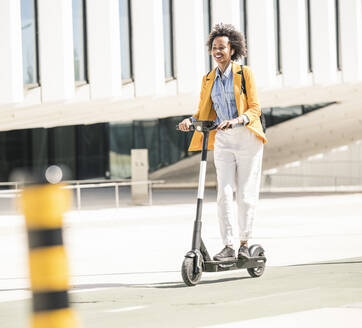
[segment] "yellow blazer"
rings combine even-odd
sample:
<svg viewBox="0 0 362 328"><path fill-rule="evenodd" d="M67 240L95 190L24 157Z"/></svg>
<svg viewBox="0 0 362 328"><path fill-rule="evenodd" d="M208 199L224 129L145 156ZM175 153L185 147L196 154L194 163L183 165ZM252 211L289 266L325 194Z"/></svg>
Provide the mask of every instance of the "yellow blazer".
<svg viewBox="0 0 362 328"><path fill-rule="evenodd" d="M267 139L263 131L260 119L261 110L257 95L257 93L254 76L249 67L243 65L243 71L247 96L247 98L241 89L241 74L240 65L232 63L233 85L236 104L239 116L243 114L248 116L250 122L246 127L251 131L265 144L267 143ZM211 93L216 74L216 68L203 77L202 82L198 112L192 116L198 120L215 120L217 116L212 104ZM202 133L196 132L195 130L189 149L191 151L197 151L202 149ZM214 149L214 146L216 130L210 132L208 145L208 149Z"/></svg>

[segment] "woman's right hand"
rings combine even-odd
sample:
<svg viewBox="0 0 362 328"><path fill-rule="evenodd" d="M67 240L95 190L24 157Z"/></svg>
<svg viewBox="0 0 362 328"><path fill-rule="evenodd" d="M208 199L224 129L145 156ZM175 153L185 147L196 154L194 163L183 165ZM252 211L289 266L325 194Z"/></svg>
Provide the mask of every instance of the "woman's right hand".
<svg viewBox="0 0 362 328"><path fill-rule="evenodd" d="M179 129L182 131L189 131L190 129L190 125L192 124L189 118L184 119L182 122L179 123Z"/></svg>

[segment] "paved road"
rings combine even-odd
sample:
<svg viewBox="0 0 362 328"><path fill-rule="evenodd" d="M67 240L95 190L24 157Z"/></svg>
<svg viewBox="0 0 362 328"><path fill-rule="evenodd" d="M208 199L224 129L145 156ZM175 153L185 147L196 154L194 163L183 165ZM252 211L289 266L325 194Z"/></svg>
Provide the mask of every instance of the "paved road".
<svg viewBox="0 0 362 328"><path fill-rule="evenodd" d="M362 325L362 257L332 262L281 267L269 267L262 278L250 278L246 271L235 271L231 274L214 276L210 274L196 287L187 287L178 280L151 284L122 284L112 283L80 284L73 289L72 304L76 310L84 327L198 327L237 322L265 317L274 317L278 315L325 308L337 310L359 309ZM0 322L2 328L25 327L26 317L19 318L16 314L31 306L27 300L2 303L0 310ZM327 326L331 327L338 322L327 322L332 318L329 313L328 317L322 317L323 322L315 322L315 327ZM350 319L343 317L343 327ZM358 327L357 322L353 322L351 327Z"/></svg>
<svg viewBox="0 0 362 328"><path fill-rule="evenodd" d="M362 194L344 195L313 195L265 198L260 201L254 239L265 247L268 260L267 270L261 278L251 279L245 271L235 271L227 273L205 274L200 284L193 288L183 286L179 270L184 253L189 249L195 204L158 205L150 207L129 207L118 209L96 210L68 213L65 219L65 237L71 270L72 302L84 327L205 327L216 325L223 327L275 327L315 327L327 326L331 328L345 326L358 327L362 325ZM0 257L2 261L0 268L0 328L26 327L30 308L30 293L28 289L26 241L22 217L4 214L0 219ZM208 202L204 208L204 238L211 255L221 248L214 202Z"/></svg>
<svg viewBox="0 0 362 328"><path fill-rule="evenodd" d="M211 275L202 281L200 285L195 288L187 288L180 281L166 282L150 285L134 285L122 286L92 293L84 294L77 294L74 299L75 305L82 317L86 327L117 327L121 325L125 327L198 327L245 320L328 307L340 307L349 304L362 310L362 258L327 264L272 268L267 270L264 277L256 279L249 278L245 270L231 275L215 277Z"/></svg>

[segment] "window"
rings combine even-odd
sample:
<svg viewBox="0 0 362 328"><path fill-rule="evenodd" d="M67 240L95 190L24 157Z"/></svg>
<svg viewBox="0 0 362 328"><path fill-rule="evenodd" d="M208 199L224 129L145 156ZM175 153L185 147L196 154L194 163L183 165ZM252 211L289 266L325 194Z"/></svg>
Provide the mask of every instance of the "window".
<svg viewBox="0 0 362 328"><path fill-rule="evenodd" d="M339 4L339 0L335 0L335 12L336 30L336 49L337 65L337 69L340 70L342 69L341 60L341 49L340 30L340 21Z"/></svg>
<svg viewBox="0 0 362 328"><path fill-rule="evenodd" d="M211 1L209 0L203 0L203 7L204 27L204 41L206 45L206 43L208 39L209 34L211 30ZM208 47L205 52L205 71L208 72L213 69L212 68L212 60L211 56L208 51Z"/></svg>
<svg viewBox="0 0 362 328"><path fill-rule="evenodd" d="M174 71L173 48L173 36L172 5L172 0L163 0L163 21L164 43L164 58L165 76L166 80L175 78Z"/></svg>
<svg viewBox="0 0 362 328"><path fill-rule="evenodd" d="M243 35L246 43L247 37L247 32L248 34L247 25L247 0L240 0L240 26L241 32ZM247 57L245 57L244 56L243 61L246 66L248 62L247 60Z"/></svg>
<svg viewBox="0 0 362 328"><path fill-rule="evenodd" d="M291 119L295 118L313 111L326 107L330 105L335 104L335 102L329 102L325 103L314 104L302 105L297 105L285 107L279 107L263 108L262 111L264 113L266 120L266 126L269 127L285 121Z"/></svg>
<svg viewBox="0 0 362 328"><path fill-rule="evenodd" d="M131 175L131 149L147 148L149 157L149 171L151 172L177 162L182 159L194 155L187 150L192 137L192 133L180 133L174 128L177 123L190 116L179 116L153 120L140 120L129 122L110 123L109 128L109 134L110 164L111 174L112 178L129 178Z"/></svg>
<svg viewBox="0 0 362 328"><path fill-rule="evenodd" d="M75 81L80 82L87 82L87 67L86 44L86 29L85 0L72 0L73 26L73 32L74 54L75 80Z"/></svg>
<svg viewBox="0 0 362 328"><path fill-rule="evenodd" d="M34 85L35 86L39 85L38 53L37 25L37 6L36 0L21 0L21 10L22 32L22 41L23 63L23 80L25 85L30 86Z"/></svg>
<svg viewBox="0 0 362 328"><path fill-rule="evenodd" d="M310 0L305 0L306 8L306 19L307 41L308 61L308 71L311 72L313 71L312 64L312 52L311 33L311 17Z"/></svg>
<svg viewBox="0 0 362 328"><path fill-rule="evenodd" d="M119 0L120 20L120 26L121 48L121 63L122 79L124 83L130 82L133 78L132 61L132 46L131 42L132 38L131 31L132 33L131 24L131 0Z"/></svg>
<svg viewBox="0 0 362 328"><path fill-rule="evenodd" d="M281 60L281 48L280 27L280 7L279 0L274 0L274 20L275 40L275 44L276 54L275 52L276 62L277 74L281 74L282 73Z"/></svg>

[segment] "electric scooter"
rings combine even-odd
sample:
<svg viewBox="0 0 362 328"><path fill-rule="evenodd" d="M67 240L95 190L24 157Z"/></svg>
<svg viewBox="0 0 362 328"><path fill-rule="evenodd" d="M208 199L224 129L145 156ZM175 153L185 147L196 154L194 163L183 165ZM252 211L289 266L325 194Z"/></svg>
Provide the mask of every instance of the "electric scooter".
<svg viewBox="0 0 362 328"><path fill-rule="evenodd" d="M216 129L215 121L194 121L190 127L190 131L197 131L203 134L203 140L200 167L199 176L198 192L196 216L194 223L192 245L192 250L186 253L185 258L183 262L181 271L183 280L187 286L194 286L198 284L201 279L202 272L215 272L233 270L246 269L251 277L260 277L264 273L266 258L264 254L264 248L260 245L256 244L249 247L250 258L244 259L236 258L232 260L224 261L218 261L212 260L201 237L201 231L202 223L201 219L205 185L207 154L208 140L210 131Z"/></svg>

